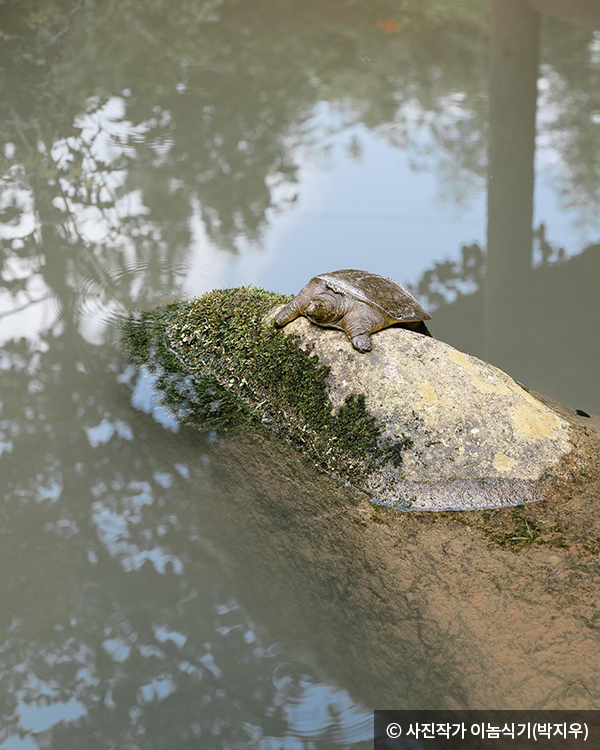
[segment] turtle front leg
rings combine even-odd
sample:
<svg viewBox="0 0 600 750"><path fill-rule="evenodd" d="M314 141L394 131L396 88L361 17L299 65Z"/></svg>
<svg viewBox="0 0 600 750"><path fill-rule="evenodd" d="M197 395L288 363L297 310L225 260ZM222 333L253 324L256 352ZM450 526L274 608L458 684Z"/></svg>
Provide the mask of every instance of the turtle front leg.
<svg viewBox="0 0 600 750"><path fill-rule="evenodd" d="M365 306L357 302L357 307L351 311L347 313L340 323L355 349L363 353L371 351L372 345L370 334L373 330L369 316L370 310Z"/></svg>
<svg viewBox="0 0 600 750"><path fill-rule="evenodd" d="M312 281L303 287L297 295L290 302L285 305L275 318L275 326L282 327L295 319L303 313L313 296L316 290L316 284Z"/></svg>
<svg viewBox="0 0 600 750"><path fill-rule="evenodd" d="M364 303L356 301L353 305L352 309L345 315L341 322L341 325L351 341L354 348L360 352L364 353L372 350L371 334L379 330L386 325L386 321L382 314L368 305Z"/></svg>

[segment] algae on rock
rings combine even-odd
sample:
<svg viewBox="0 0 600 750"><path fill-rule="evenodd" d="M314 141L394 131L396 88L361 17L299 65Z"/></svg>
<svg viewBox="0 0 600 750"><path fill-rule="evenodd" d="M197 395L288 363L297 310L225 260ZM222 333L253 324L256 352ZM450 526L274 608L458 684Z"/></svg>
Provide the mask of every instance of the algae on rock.
<svg viewBox="0 0 600 750"><path fill-rule="evenodd" d="M193 420L207 426L226 426L238 423L265 425L286 437L321 468L339 475L371 494L378 502L402 509L467 509L513 505L540 498L542 485L571 449L568 424L557 414L532 397L505 373L442 342L393 326L373 336L373 350L367 355L354 351L341 331L319 328L301 317L282 330L275 329L272 318L289 297L250 287L212 291L195 300L173 304L128 320L123 327L122 343L135 361L160 371L160 386L171 402L185 399L191 406Z"/></svg>

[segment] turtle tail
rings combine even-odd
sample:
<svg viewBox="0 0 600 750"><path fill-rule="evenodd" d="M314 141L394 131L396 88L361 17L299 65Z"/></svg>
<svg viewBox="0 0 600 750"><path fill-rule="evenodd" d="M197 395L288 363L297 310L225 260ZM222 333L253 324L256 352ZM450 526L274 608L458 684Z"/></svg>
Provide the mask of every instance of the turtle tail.
<svg viewBox="0 0 600 750"><path fill-rule="evenodd" d="M405 328L426 336L433 337L426 325L424 321L416 321L414 322L406 322L401 324L401 327Z"/></svg>

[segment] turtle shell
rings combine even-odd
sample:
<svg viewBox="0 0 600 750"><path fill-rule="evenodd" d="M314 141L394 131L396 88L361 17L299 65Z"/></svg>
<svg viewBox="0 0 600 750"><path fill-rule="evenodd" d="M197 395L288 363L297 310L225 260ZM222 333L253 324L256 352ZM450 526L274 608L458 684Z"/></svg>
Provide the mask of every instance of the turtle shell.
<svg viewBox="0 0 600 750"><path fill-rule="evenodd" d="M379 309L398 322L421 321L431 319L431 315L428 314L414 297L394 280L369 272L353 269L346 269L318 275L314 278L324 281L335 292L346 294Z"/></svg>

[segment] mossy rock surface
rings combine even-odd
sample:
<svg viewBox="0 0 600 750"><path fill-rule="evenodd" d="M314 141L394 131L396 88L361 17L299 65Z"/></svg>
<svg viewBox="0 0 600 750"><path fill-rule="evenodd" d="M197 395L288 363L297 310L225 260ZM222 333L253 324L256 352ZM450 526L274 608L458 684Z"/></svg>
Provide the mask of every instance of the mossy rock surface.
<svg viewBox="0 0 600 750"><path fill-rule="evenodd" d="M193 301L177 303L130 317L122 327L122 344L134 361L159 373L158 383L170 403L186 402L189 421L204 428L263 427L281 434L311 458L321 468L362 484L382 460L385 449L376 420L367 412L362 394L350 394L335 411L328 393L329 367L321 363L315 355L302 348L299 337L282 333L264 320L266 313L292 298L251 287L212 291Z"/></svg>
<svg viewBox="0 0 600 750"><path fill-rule="evenodd" d="M302 317L278 331L272 323L277 310L290 298L255 288L216 290L192 301L178 303L129 319L123 327L123 343L135 361L160 372L160 385L171 401L186 400L191 406L193 420L211 428L241 424L266 427L286 437L323 469L340 476L368 492L378 502L402 509L438 510L500 507L540 499L556 472L562 473L573 447L568 423L526 391L505 373L442 342L394 326L373 335L373 350L365 355L354 350L343 332L316 327Z"/></svg>

